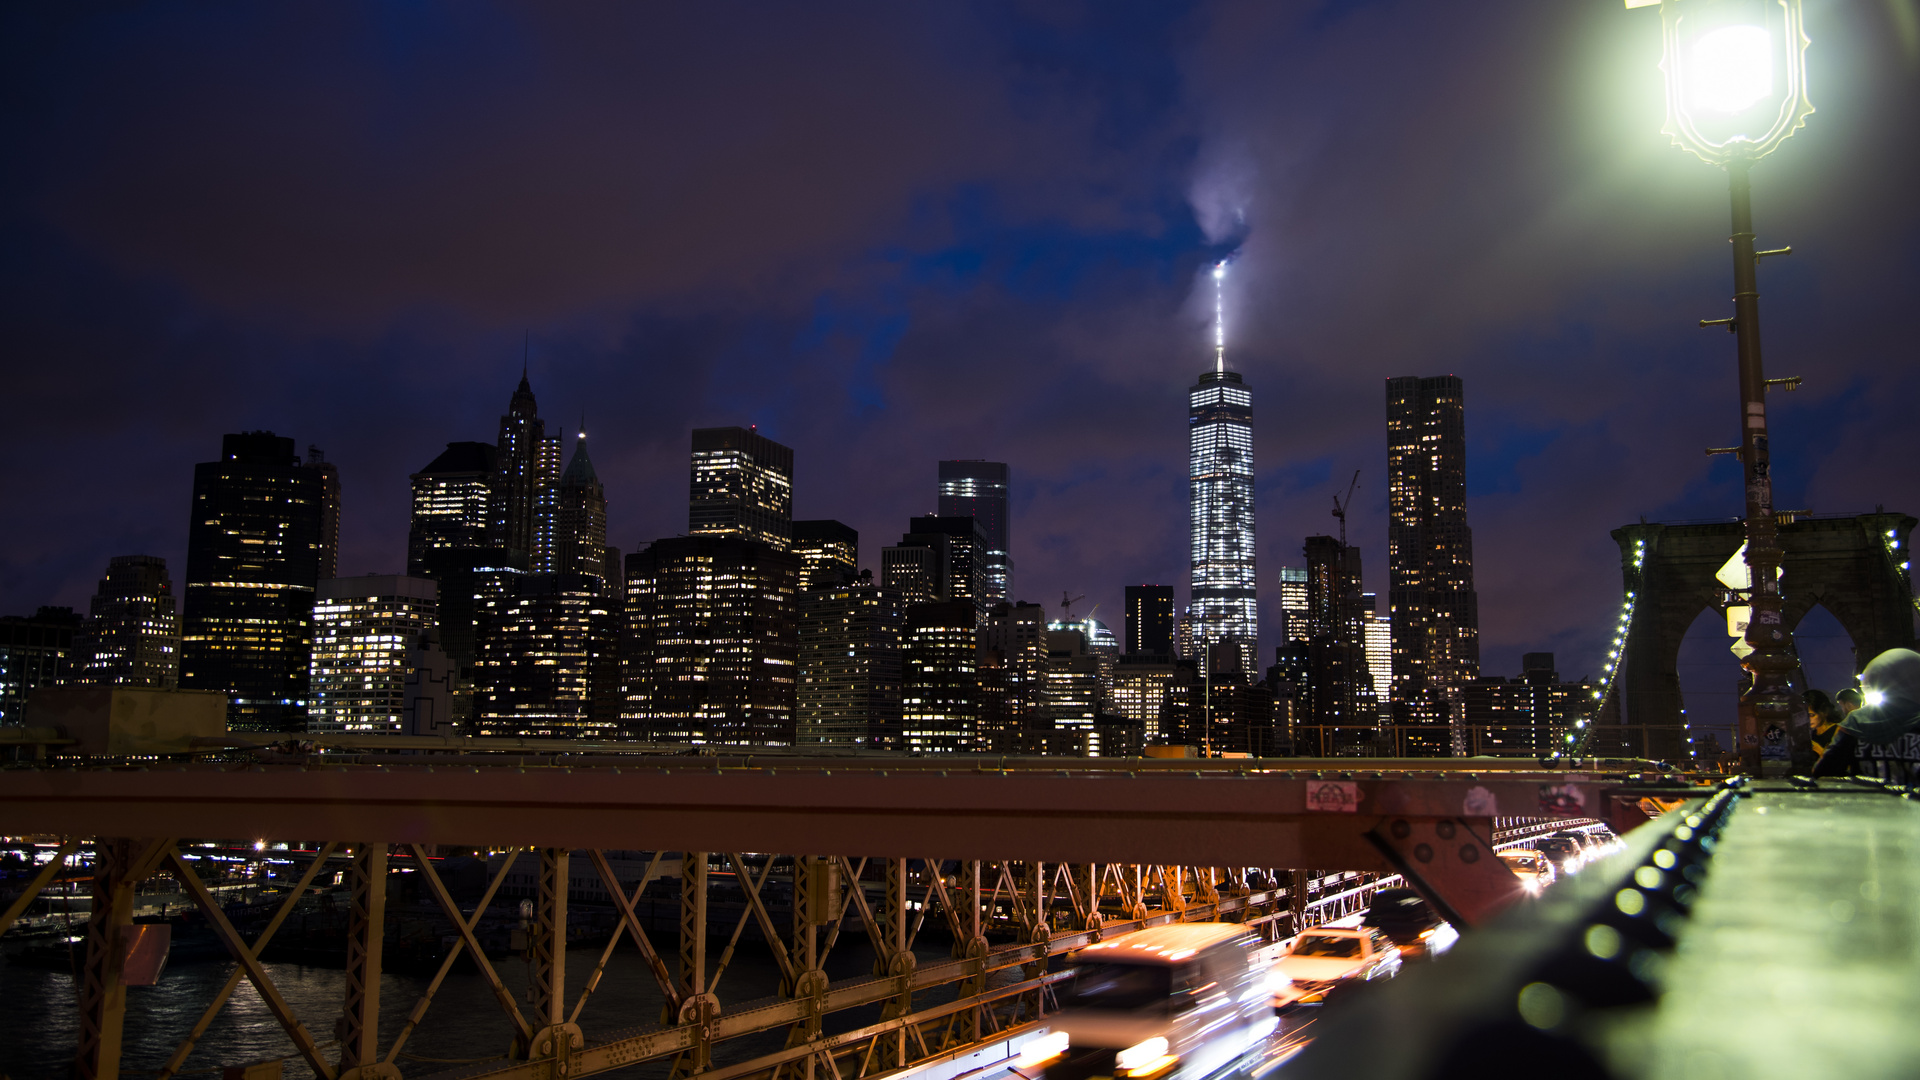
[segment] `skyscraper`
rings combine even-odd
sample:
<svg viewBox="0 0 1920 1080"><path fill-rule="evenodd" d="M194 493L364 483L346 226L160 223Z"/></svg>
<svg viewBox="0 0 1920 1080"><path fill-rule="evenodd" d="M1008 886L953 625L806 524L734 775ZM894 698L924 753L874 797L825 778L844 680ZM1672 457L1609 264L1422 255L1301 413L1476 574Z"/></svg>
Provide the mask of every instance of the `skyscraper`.
<svg viewBox="0 0 1920 1080"><path fill-rule="evenodd" d="M910 518L910 531L902 540L903 545L914 542L916 537L940 534L947 536L948 563L945 588L940 598L944 600L966 600L975 606L977 621L983 621L990 604L989 597L991 572L987 562L989 541L980 518L963 515L933 515Z"/></svg>
<svg viewBox="0 0 1920 1080"><path fill-rule="evenodd" d="M1189 392L1191 604L1195 651L1204 651L1219 642L1232 642L1243 652L1241 670L1252 672L1257 660L1258 619L1256 601L1254 486L1251 393L1239 373L1226 370L1224 362L1224 322L1216 325L1216 365L1202 374ZM1225 263L1214 268L1217 289L1225 274Z"/></svg>
<svg viewBox="0 0 1920 1080"><path fill-rule="evenodd" d="M626 559L627 615L623 716L631 729L652 739L716 745L792 745L796 735L798 557L737 534L660 539Z"/></svg>
<svg viewBox="0 0 1920 1080"><path fill-rule="evenodd" d="M940 601L950 597L952 565L952 540L947 534L936 532L920 533L910 532L903 535L900 543L883 548L881 554L882 580L883 586L900 594L907 605Z"/></svg>
<svg viewBox="0 0 1920 1080"><path fill-rule="evenodd" d="M1010 522L1008 500L1010 469L1005 463L968 459L940 461L938 467L939 495L938 508L940 516L971 516L978 521L985 539L984 557L980 560L984 573L983 596L989 605L1007 600L1010 595L1014 565L1010 555Z"/></svg>
<svg viewBox="0 0 1920 1080"><path fill-rule="evenodd" d="M554 517L555 526L553 572L565 575L588 574L604 586L607 577L606 556L606 501L603 488L588 454L585 432L580 431L575 452L559 482Z"/></svg>
<svg viewBox="0 0 1920 1080"><path fill-rule="evenodd" d="M1389 497L1389 607L1392 629L1394 712L1399 723L1447 725L1464 722L1462 689L1479 674L1477 602L1472 573L1472 540L1466 512L1463 381L1455 376L1389 378L1386 383Z"/></svg>
<svg viewBox="0 0 1920 1080"><path fill-rule="evenodd" d="M1312 701L1305 722L1333 729L1325 734L1323 745L1328 753L1359 753L1374 742L1380 722L1377 699L1367 656L1362 591L1363 570L1360 550L1330 536L1307 537L1303 551L1307 561L1307 635Z"/></svg>
<svg viewBox="0 0 1920 1080"><path fill-rule="evenodd" d="M412 503L407 556L407 574L417 577L431 574L435 550L481 550L495 545L493 522L497 461L496 445L478 442L449 442L443 452L411 477Z"/></svg>
<svg viewBox="0 0 1920 1080"><path fill-rule="evenodd" d="M976 612L971 600L957 599L908 607L904 616L901 704L901 734L897 749L922 752L954 752L974 749L978 722Z"/></svg>
<svg viewBox="0 0 1920 1080"><path fill-rule="evenodd" d="M321 492L320 542L318 558L318 574L321 579L334 577L337 573L340 528L341 490L337 467L326 461L323 451L316 446L309 445L308 449L307 466L319 476Z"/></svg>
<svg viewBox="0 0 1920 1080"><path fill-rule="evenodd" d="M797 745L872 748L894 746L900 732L903 610L898 595L876 585L869 576L862 580L841 579L801 591L798 637Z"/></svg>
<svg viewBox="0 0 1920 1080"><path fill-rule="evenodd" d="M77 669L76 640L82 628L82 619L69 607L42 607L32 616L0 616L0 724L18 724L23 723L26 701L32 689L61 685L72 681Z"/></svg>
<svg viewBox="0 0 1920 1080"><path fill-rule="evenodd" d="M1173 586L1140 585L1125 587L1126 624L1125 654L1130 655L1162 655L1170 664L1174 649L1175 600Z"/></svg>
<svg viewBox="0 0 1920 1080"><path fill-rule="evenodd" d="M855 578L858 574L858 531L833 519L792 521L791 551L800 558L799 587L801 591L829 587Z"/></svg>
<svg viewBox="0 0 1920 1080"><path fill-rule="evenodd" d="M983 685L991 683L991 701L983 700L982 736L987 748L1000 753L1043 753L1052 724L1046 705L1046 680L1049 650L1045 609L1039 604L999 602L991 607L978 636Z"/></svg>
<svg viewBox="0 0 1920 1080"><path fill-rule="evenodd" d="M1300 567L1282 567L1279 572L1280 605L1283 621L1281 637L1283 641L1307 641L1311 636L1308 603L1308 570Z"/></svg>
<svg viewBox="0 0 1920 1080"><path fill-rule="evenodd" d="M551 538L552 526L550 516L559 469L558 439L549 439L525 371L510 401L508 413L501 417L496 449L495 495L492 512L495 546L517 553L520 563L538 571L551 561L551 547L542 548L544 537Z"/></svg>
<svg viewBox="0 0 1920 1080"><path fill-rule="evenodd" d="M221 460L195 465L182 628L180 688L225 691L229 696L229 726L239 731L304 731L310 686L311 620L323 539L321 534L325 489L321 474L305 465L295 453L293 440L262 431L224 436Z"/></svg>
<svg viewBox="0 0 1920 1080"><path fill-rule="evenodd" d="M725 427L692 430L689 534L739 535L768 545L785 552L791 541L793 450L758 434L754 428Z"/></svg>
<svg viewBox="0 0 1920 1080"><path fill-rule="evenodd" d="M484 597L477 647L474 723L480 735L604 738L619 733L619 624L615 606L603 595L600 577L584 574L524 574L511 577L511 591Z"/></svg>
<svg viewBox="0 0 1920 1080"><path fill-rule="evenodd" d="M411 654L423 634L434 626L437 586L433 580L393 575L369 575L320 580L315 591L309 731L403 734Z"/></svg>
<svg viewBox="0 0 1920 1080"><path fill-rule="evenodd" d="M92 600L89 613L76 640L73 682L171 689L178 685L180 634L177 606L164 558L146 555L113 556Z"/></svg>

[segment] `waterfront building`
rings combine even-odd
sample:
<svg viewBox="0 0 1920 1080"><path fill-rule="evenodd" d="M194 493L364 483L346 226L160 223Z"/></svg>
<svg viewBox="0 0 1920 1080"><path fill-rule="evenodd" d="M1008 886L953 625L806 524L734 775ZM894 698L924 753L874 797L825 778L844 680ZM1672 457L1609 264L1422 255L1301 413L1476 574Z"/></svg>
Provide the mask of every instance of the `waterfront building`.
<svg viewBox="0 0 1920 1080"><path fill-rule="evenodd" d="M967 459L942 461L938 463L939 516L971 516L979 522L984 539L984 552L979 561L983 569L982 595L986 606L1009 600L1015 564L1010 556L1009 469L1006 463Z"/></svg>
<svg viewBox="0 0 1920 1080"><path fill-rule="evenodd" d="M1170 657L1174 652L1174 629L1176 610L1173 586L1149 585L1125 586L1126 630L1125 653L1129 655L1144 654Z"/></svg>
<svg viewBox="0 0 1920 1080"><path fill-rule="evenodd" d="M79 683L173 689L178 686L180 631L177 606L164 558L147 555L113 556L90 602L89 612L75 641L72 681Z"/></svg>
<svg viewBox="0 0 1920 1080"><path fill-rule="evenodd" d="M858 574L858 531L832 518L795 521L791 524L792 537L790 550L800 558L799 588L803 593L809 590L828 587L854 579Z"/></svg>
<svg viewBox="0 0 1920 1080"><path fill-rule="evenodd" d="M63 685L73 680L77 670L77 639L82 627L82 619L69 607L42 606L33 616L0 616L0 725L17 725L23 723L27 698L35 688Z"/></svg>
<svg viewBox="0 0 1920 1080"><path fill-rule="evenodd" d="M955 752L975 749L978 718L977 629L976 607L971 599L956 599L907 607L904 618L901 696L901 735L896 748L916 752Z"/></svg>
<svg viewBox="0 0 1920 1080"><path fill-rule="evenodd" d="M311 620L322 547L321 525L326 494L322 476L296 456L293 439L261 431L224 436L220 461L196 464L191 505L179 683L181 689L218 690L229 694L229 727L237 731L305 731L310 690Z"/></svg>
<svg viewBox="0 0 1920 1080"><path fill-rule="evenodd" d="M875 584L869 574L803 590L799 594L797 714L796 745L844 748L884 748L898 745L901 723L903 606L897 594ZM808 572L797 535L795 554L802 556L802 574Z"/></svg>
<svg viewBox="0 0 1920 1080"><path fill-rule="evenodd" d="M628 557L623 717L631 730L654 740L710 745L792 745L796 737L798 557L742 535L705 535L663 539Z"/></svg>
<svg viewBox="0 0 1920 1080"><path fill-rule="evenodd" d="M695 535L738 535L784 552L791 542L793 450L758 434L756 428L725 427L696 429L692 431L689 533Z"/></svg>
<svg viewBox="0 0 1920 1080"><path fill-rule="evenodd" d="M1394 715L1398 723L1450 727L1464 719L1461 691L1479 672L1477 595L1473 585L1471 531L1467 523L1463 383L1457 376L1391 378L1386 381L1389 500L1389 609L1392 631ZM1432 735L1425 741L1435 747L1446 744L1450 736Z"/></svg>
<svg viewBox="0 0 1920 1080"><path fill-rule="evenodd" d="M483 598L475 670L474 724L478 734L500 736L606 738L621 734L619 710L618 616L603 594L599 577L586 574L523 574L511 576L511 588Z"/></svg>
<svg viewBox="0 0 1920 1080"><path fill-rule="evenodd" d="M314 607L309 731L406 734L407 683L412 667L412 654L422 635L435 626L437 584L429 579L395 575L367 575L358 577L325 579L317 583Z"/></svg>

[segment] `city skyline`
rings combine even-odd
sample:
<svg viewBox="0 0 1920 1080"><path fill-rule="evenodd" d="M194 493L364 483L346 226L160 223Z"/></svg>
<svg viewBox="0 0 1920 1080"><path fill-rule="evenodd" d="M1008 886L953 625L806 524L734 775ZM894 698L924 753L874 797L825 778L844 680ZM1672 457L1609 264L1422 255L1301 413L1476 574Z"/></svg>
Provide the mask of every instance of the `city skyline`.
<svg viewBox="0 0 1920 1080"><path fill-rule="evenodd" d="M1692 328L1725 305L1723 179L1674 153L1658 133L1657 32L1612 8L1543 11L1497 5L1451 20L1409 5L1324 19L1200 7L1083 18L1070 33L1016 16L934 44L904 22L843 26L850 57L911 56L921 71L869 71L903 93L852 98L879 138L852 137L843 172L728 167L702 149L685 164L718 199L675 211L707 226L697 245L658 218L661 189L624 180L664 134L650 126L596 159L571 149L543 183L576 185L583 196L554 219L528 209L490 178L448 171L479 149L505 161L535 136L479 102L436 106L496 134L421 141L382 175L417 175L435 191L466 188L535 259L472 246L458 217L380 190L347 163L367 109L404 111L400 90L292 110L281 136L249 124L263 101L310 101L321 69L263 70L181 18L151 39L103 44L82 25L16 13L14 40L35 42L36 58L11 77L72 104L18 124L38 171L5 190L6 223L23 241L11 259L26 420L0 438L10 506L44 526L0 548L0 612L85 604L110 556L148 552L183 573L188 469L220 433L267 428L323 448L341 476L341 575L403 569L409 473L457 440L489 439L524 356L551 418L590 408L611 544L625 551L684 530L685 438L697 426L749 423L796 451L795 515L845 521L873 543L932 510L928 462L976 456L1009 463L1018 598L1051 603L1068 589L1116 627L1126 582L1184 581L1185 457L1166 421L1173 397L1210 358L1211 265L1239 250L1227 298L1237 364L1263 396L1254 428L1263 644L1279 639L1273 568L1297 563L1301 538L1330 530L1329 496L1363 470L1349 533L1366 555L1369 592L1387 593L1379 379L1407 371L1456 373L1477 387L1468 448L1485 670L1518 672L1522 653L1553 650L1567 675L1597 674L1619 571L1607 530L1632 522L1738 515L1739 470L1702 454L1733 426L1727 339ZM1916 481L1890 463L1914 422L1893 408L1919 380L1890 330L1919 273L1899 253L1914 212L1890 192L1912 149L1869 134L1911 128L1913 63L1877 8L1811 11L1820 120L1753 173L1764 240L1797 249L1762 272L1772 363L1809 380L1772 415L1780 505L1836 512L1920 506ZM819 58L755 73L695 48L687 57L749 95L845 93L850 83L817 80ZM164 53L257 95L198 105L138 75ZM1006 133L1016 157L913 137L928 108ZM150 191L205 190L193 216L160 219L100 186L103 174ZM1063 108L1035 111L972 88L1005 85L1020 49L1055 59L1029 92ZM528 39L555 57L578 56L577 31L536 16ZM298 205L365 222L334 242L300 231ZM1245 102L1297 96L1323 82L1336 108L1253 110ZM536 108L573 109L568 86L520 73ZM429 63L456 85L479 71L457 41ZM355 58L379 26L313 44L322 59ZM676 120L701 130L730 117L726 103L699 97ZM1113 75L1077 61L1069 40L1128 55ZM82 504L62 478L72 463L104 477ZM702 40L701 16L678 13L664 40ZM1418 60L1383 86L1370 74L1395 55ZM289 26L264 11L244 16L268 40ZM1472 137L1453 137L1445 117L1487 116ZM807 43L827 31L796 25L759 29ZM747 160L765 167L775 144L744 137ZM1417 192L1396 187L1414 159L1428 170ZM134 153L151 139L174 139L177 156ZM660 84L641 81L609 92L645 100ZM71 98L69 79L95 82L99 99ZM638 255L611 257L601 233ZM633 32L617 15L601 36Z"/></svg>

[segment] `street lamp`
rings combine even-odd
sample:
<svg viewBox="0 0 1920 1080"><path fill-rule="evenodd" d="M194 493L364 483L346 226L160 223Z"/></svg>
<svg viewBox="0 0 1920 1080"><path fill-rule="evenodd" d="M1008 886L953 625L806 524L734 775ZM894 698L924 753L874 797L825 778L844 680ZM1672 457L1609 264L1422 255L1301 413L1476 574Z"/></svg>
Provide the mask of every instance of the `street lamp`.
<svg viewBox="0 0 1920 1080"><path fill-rule="evenodd" d="M1751 612L1743 643L1751 650L1742 660L1753 681L1740 700L1737 744L1749 773L1760 775L1763 760L1786 756L1795 698L1788 681L1798 664L1782 614L1777 571L1782 558L1774 509L1766 410L1767 381L1761 359L1756 271L1759 258L1788 253L1790 248L1755 252L1748 173L1751 166L1802 126L1814 109L1807 96L1804 59L1809 40L1804 31L1801 0L1625 0L1629 9L1659 3L1663 22L1663 68L1668 96L1664 132L1680 147L1728 171L1731 192L1734 305L1732 317L1701 320L1701 327L1724 326L1737 337L1741 440L1737 452L1744 466L1746 509L1746 559Z"/></svg>

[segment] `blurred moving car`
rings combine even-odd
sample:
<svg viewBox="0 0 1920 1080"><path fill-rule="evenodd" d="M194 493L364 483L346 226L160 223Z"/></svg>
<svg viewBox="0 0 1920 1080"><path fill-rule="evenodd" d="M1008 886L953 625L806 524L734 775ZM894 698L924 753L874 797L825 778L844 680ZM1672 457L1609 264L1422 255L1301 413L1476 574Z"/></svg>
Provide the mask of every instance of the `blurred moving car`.
<svg viewBox="0 0 1920 1080"><path fill-rule="evenodd" d="M1556 874L1553 866L1546 856L1531 848L1510 848L1497 852L1498 856L1519 879L1529 895L1537 895L1555 880Z"/></svg>
<svg viewBox="0 0 1920 1080"><path fill-rule="evenodd" d="M1535 847L1553 865L1556 877L1576 873L1583 867L1586 860L1585 846L1579 838L1568 832L1561 832L1539 840Z"/></svg>
<svg viewBox="0 0 1920 1080"><path fill-rule="evenodd" d="M1443 953L1458 940L1458 934L1451 925L1439 917L1421 895L1411 888L1389 888L1376 891L1361 926L1380 929L1399 950L1402 960L1420 959Z"/></svg>
<svg viewBox="0 0 1920 1080"><path fill-rule="evenodd" d="M1282 958L1273 965L1273 1005L1276 1010L1324 1003L1329 992L1344 984L1397 976L1402 966L1399 949L1383 930L1372 927L1354 928L1316 927L1300 934Z"/></svg>
<svg viewBox="0 0 1920 1080"><path fill-rule="evenodd" d="M1191 923L1148 928L1087 947L1073 954L1074 977L1063 984L1062 1011L1049 1019L1049 1032L1029 1042L1013 1065L1025 1075L1050 1080L1175 1080L1197 1080L1234 1066L1278 1027L1270 1002L1267 964L1255 962L1260 942L1239 924Z"/></svg>

